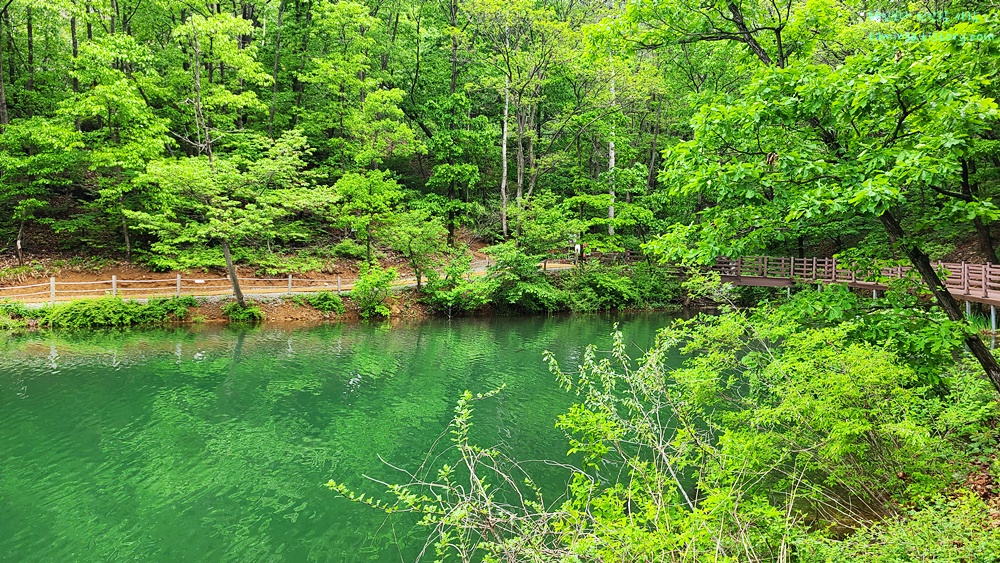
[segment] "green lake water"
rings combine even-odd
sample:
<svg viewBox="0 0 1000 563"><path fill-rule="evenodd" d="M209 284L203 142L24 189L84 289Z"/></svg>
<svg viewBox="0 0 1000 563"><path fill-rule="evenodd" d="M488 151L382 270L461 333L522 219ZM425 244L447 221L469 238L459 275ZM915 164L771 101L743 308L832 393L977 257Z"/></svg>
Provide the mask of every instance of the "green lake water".
<svg viewBox="0 0 1000 563"><path fill-rule="evenodd" d="M372 494L383 489L365 479L402 480L384 461L403 468L415 468L446 429L457 398L466 389L479 393L506 384L499 396L477 404L474 438L480 445L500 445L520 460L562 458L569 446L553 422L574 400L557 386L542 359L543 349L553 351L565 370L574 368L588 342L608 350L613 323L619 321L634 354L651 344L656 330L671 321L666 314L613 317L593 316L438 320L393 326L343 324L306 328L235 329L202 327L109 334L37 334L9 339L0 346L0 561L32 562L129 561L415 561L428 532L407 515L389 515L343 500L323 485L332 478ZM566 489L563 470L537 464L542 487L555 498Z"/></svg>

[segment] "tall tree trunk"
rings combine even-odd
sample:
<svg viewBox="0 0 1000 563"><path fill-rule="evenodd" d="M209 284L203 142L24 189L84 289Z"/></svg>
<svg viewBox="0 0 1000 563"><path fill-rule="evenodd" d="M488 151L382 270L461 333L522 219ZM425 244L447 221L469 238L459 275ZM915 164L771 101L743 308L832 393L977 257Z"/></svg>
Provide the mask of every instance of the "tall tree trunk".
<svg viewBox="0 0 1000 563"><path fill-rule="evenodd" d="M23 252L22 248L23 234L25 224L25 220L21 220L16 240L16 250L18 258L18 262L19 266L23 266Z"/></svg>
<svg viewBox="0 0 1000 563"><path fill-rule="evenodd" d="M455 232L456 228L455 221L456 217L454 207L455 192L456 184L453 177L449 182L447 195L449 202L449 206L447 216L447 242L448 246L455 247ZM452 32L451 37L451 51L450 55L451 71L450 77L449 92L453 99L457 88L457 82L459 73L458 58L458 40L456 32ZM452 27L457 27L457 2L453 1L449 5L449 20ZM451 166L455 166L454 151L450 149L447 163Z"/></svg>
<svg viewBox="0 0 1000 563"><path fill-rule="evenodd" d="M0 40L2 40L4 28L5 29L9 48L12 53L17 53L17 48L14 36L14 29L12 20L9 11L5 10L0 13L3 16L0 19ZM15 60L19 57L12 56L8 56L7 62L9 83L12 85L16 83L19 70Z"/></svg>
<svg viewBox="0 0 1000 563"><path fill-rule="evenodd" d="M973 220L974 227L977 234L977 238L980 250L989 262L993 264L1000 264L1000 259L997 254L990 230L989 225L983 222L979 217Z"/></svg>
<svg viewBox="0 0 1000 563"><path fill-rule="evenodd" d="M612 237L615 233L614 229L615 209L615 180L616 154L614 138L615 136L615 129L614 116L613 113L608 146L609 156L608 166L609 174L609 194L610 198L608 212L608 235ZM613 108L616 102L615 79L612 68L612 76L610 84L611 102Z"/></svg>
<svg viewBox="0 0 1000 563"><path fill-rule="evenodd" d="M0 131L9 123L9 119L5 85L3 75L3 40L2 33L0 33Z"/></svg>
<svg viewBox="0 0 1000 563"><path fill-rule="evenodd" d="M525 150L524 143L526 120L525 112L522 104L518 104L516 113L517 129L516 127L517 145L517 153L516 157L517 163L517 168L516 172L517 176L516 197L516 205L520 208L523 192L525 169Z"/></svg>
<svg viewBox="0 0 1000 563"><path fill-rule="evenodd" d="M502 127L501 154L501 212L502 232L505 240L508 235L508 218L507 214L508 202L508 151L507 146L508 142L509 128L510 84L509 78L505 77L503 120Z"/></svg>
<svg viewBox="0 0 1000 563"><path fill-rule="evenodd" d="M239 305L244 308L247 306L242 292L239 283L236 270L232 259L229 242L224 239L221 243L227 269L233 288L235 296Z"/></svg>
<svg viewBox="0 0 1000 563"><path fill-rule="evenodd" d="M76 61L78 57L79 47L77 32L77 22L75 12L70 19L71 41L72 54L74 69L75 71ZM79 79L74 75L72 79L72 83L73 93L79 93Z"/></svg>
<svg viewBox="0 0 1000 563"><path fill-rule="evenodd" d="M3 47L4 43L3 38L2 28L0 28L0 131L9 123L9 119L6 94L5 85L3 77ZM0 9L0 16L5 16L8 8L13 0L8 0L2 9ZM0 17L1 22L4 18Z"/></svg>
<svg viewBox="0 0 1000 563"><path fill-rule="evenodd" d="M372 261L372 238L370 226L370 221L365 230L366 238L366 261L370 264Z"/></svg>
<svg viewBox="0 0 1000 563"><path fill-rule="evenodd" d="M905 234L898 220L888 210L879 217L890 238L900 245L913 266L917 270L926 286L930 289L939 305L951 321L963 321L963 314L956 299L951 294L938 276L932 265L928 256L918 247L905 239ZM965 339L966 344L972 354L979 362L994 387L1000 392L1000 367L990 351L976 333L970 333Z"/></svg>
<svg viewBox="0 0 1000 563"><path fill-rule="evenodd" d="M539 104L534 104L528 114L528 125L527 130L531 132L527 140L528 149L527 154L527 169L528 183L525 199L530 199L537 182L538 176L538 169L536 159L536 145L535 140L540 139L541 121L540 117L536 119L536 113L541 111ZM540 95L536 90L536 97Z"/></svg>
<svg viewBox="0 0 1000 563"><path fill-rule="evenodd" d="M27 68L28 76L25 88L29 91L34 90L34 41L33 18L33 10L29 5L26 9L26 23L27 45Z"/></svg>
<svg viewBox="0 0 1000 563"><path fill-rule="evenodd" d="M654 96L653 100L657 105L656 119L653 125L653 135L647 179L647 193L652 193L655 186L656 174L656 168L658 153L658 136L660 132L661 124L661 118L662 102Z"/></svg>
<svg viewBox="0 0 1000 563"><path fill-rule="evenodd" d="M125 245L125 258L127 262L131 262L131 245L128 225L126 216L123 211L122 216L122 226ZM122 210L124 211L124 198L121 198L119 203Z"/></svg>
<svg viewBox="0 0 1000 563"><path fill-rule="evenodd" d="M194 93L193 106L199 137L199 152L207 155L210 165L214 164L211 130L204 114L204 109L202 103L202 94L203 88L201 80L201 56L202 52L198 33L192 17L191 21L192 35L191 47L192 51L191 69L193 74L193 85ZM211 64L209 64L209 84L211 84Z"/></svg>
<svg viewBox="0 0 1000 563"><path fill-rule="evenodd" d="M305 73L306 65L308 58L305 54L308 52L310 32L309 29L311 21L312 9L312 2L305 2L305 6L304 25L301 26L302 34L301 53L300 51L301 59L299 69L297 73L293 73L292 90L296 93L295 110L292 114L291 127L296 127L300 113L303 108L305 84L298 77ZM296 2L296 22L298 22L300 15L298 2Z"/></svg>
<svg viewBox="0 0 1000 563"><path fill-rule="evenodd" d="M990 263L996 264L1000 264L1000 259L997 255L990 231L990 225L978 217L972 221L976 232L980 251ZM963 195L970 201L975 201L975 192L978 192L978 183L974 184L970 179L970 162L964 158L960 159L961 171L961 190Z"/></svg>
<svg viewBox="0 0 1000 563"><path fill-rule="evenodd" d="M268 131L269 137L274 138L274 123L276 111L278 92L279 87L278 80L281 42L282 20L286 5L286 0L281 0L278 11L277 20L277 27L275 43L275 52L272 77L274 83L272 91L272 99L269 112Z"/></svg>
<svg viewBox="0 0 1000 563"><path fill-rule="evenodd" d="M93 8L88 1L85 5L85 9L87 16L86 32L88 41L93 41L93 25L90 16L91 12L92 14Z"/></svg>
<svg viewBox="0 0 1000 563"><path fill-rule="evenodd" d="M456 216L453 204L455 197L456 181L453 179L449 181L447 194L449 205L447 213L447 234L446 241L448 246L455 247Z"/></svg>
<svg viewBox="0 0 1000 563"><path fill-rule="evenodd" d="M125 257L127 262L131 262L131 247L128 224L127 225L127 220L123 214L122 220L122 224L125 246Z"/></svg>

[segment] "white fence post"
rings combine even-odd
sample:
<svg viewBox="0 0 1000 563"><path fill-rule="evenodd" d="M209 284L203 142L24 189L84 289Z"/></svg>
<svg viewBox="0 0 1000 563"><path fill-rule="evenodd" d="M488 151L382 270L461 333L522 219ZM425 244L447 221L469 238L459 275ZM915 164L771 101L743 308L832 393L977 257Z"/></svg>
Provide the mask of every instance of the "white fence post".
<svg viewBox="0 0 1000 563"><path fill-rule="evenodd" d="M112 295L113 297L117 295L117 277L116 275L112 275L112 281L111 279L112 287Z"/></svg>
<svg viewBox="0 0 1000 563"><path fill-rule="evenodd" d="M50 306L53 306L55 302L56 292L56 277L50 277Z"/></svg>
<svg viewBox="0 0 1000 563"><path fill-rule="evenodd" d="M341 277L338 273L337 280L337 288L338 296L341 292Z"/></svg>
<svg viewBox="0 0 1000 563"><path fill-rule="evenodd" d="M176 279L176 296L179 297L181 296L181 274L177 274Z"/></svg>
<svg viewBox="0 0 1000 563"><path fill-rule="evenodd" d="M290 293L292 292L293 282L293 278L292 273L288 274L288 292Z"/></svg>

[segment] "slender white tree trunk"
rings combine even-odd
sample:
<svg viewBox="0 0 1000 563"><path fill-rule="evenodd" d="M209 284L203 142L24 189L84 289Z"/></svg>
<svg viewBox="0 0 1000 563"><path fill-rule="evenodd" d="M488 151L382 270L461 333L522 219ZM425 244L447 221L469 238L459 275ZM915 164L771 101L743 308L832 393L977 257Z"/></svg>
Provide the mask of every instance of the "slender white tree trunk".
<svg viewBox="0 0 1000 563"><path fill-rule="evenodd" d="M609 144L609 172L611 173L609 179L609 189L610 201L608 211L609 224L608 225L608 234L612 236L615 235L613 221L615 217L615 184L614 173L616 165L616 154L614 138L615 136L615 129L614 122L612 121ZM613 75L610 85L612 104L614 107L616 94L615 91L615 81Z"/></svg>
<svg viewBox="0 0 1000 563"><path fill-rule="evenodd" d="M508 155L507 153L510 92L510 82L508 77L505 77L503 122L502 127L501 156L502 177L501 180L501 215L503 236L506 238L508 234L508 219L507 215L508 197Z"/></svg>
<svg viewBox="0 0 1000 563"><path fill-rule="evenodd" d="M3 77L3 41L1 36L0 39L0 132L9 122L8 110L7 103L6 94ZM0 12L1 17L11 3L9 0Z"/></svg>

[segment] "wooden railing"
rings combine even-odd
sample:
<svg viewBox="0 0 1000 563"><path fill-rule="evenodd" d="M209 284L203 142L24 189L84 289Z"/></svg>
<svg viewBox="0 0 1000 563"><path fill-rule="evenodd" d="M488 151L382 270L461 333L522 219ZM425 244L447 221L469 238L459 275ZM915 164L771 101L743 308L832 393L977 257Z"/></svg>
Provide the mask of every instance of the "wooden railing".
<svg viewBox="0 0 1000 563"><path fill-rule="evenodd" d="M230 278L189 278L178 276L172 278L144 279L140 280L118 279L116 275L107 280L79 281L60 281L57 276L50 277L47 282L25 285L0 287L0 298L29 302L53 302L105 296L119 296L125 298L175 297L187 295L200 296L227 295L233 293ZM279 278L238 278L245 293L287 293L329 290L349 290L352 286L343 283L339 276L335 279L314 279L296 278L291 275Z"/></svg>
<svg viewBox="0 0 1000 563"><path fill-rule="evenodd" d="M0 286L0 298L31 303L54 303L77 299L110 296L118 296L126 299L187 296L202 297L233 295L232 283L228 277L214 278L201 278L185 277L178 274L172 277L136 280L120 279L114 276L107 280L79 281L60 281L57 276L50 277L47 282L24 285ZM238 278L242 291L247 295L308 293L322 291L335 291L342 293L352 290L355 278L346 278L339 275L326 279L314 279L289 275L280 277L260 278ZM414 276L402 276L393 283L393 287L408 287L417 284ZM489 261L478 261L472 264L473 273L485 271Z"/></svg>
<svg viewBox="0 0 1000 563"><path fill-rule="evenodd" d="M852 287L881 290L886 288L886 280L906 276L912 268L908 266L881 267L876 271L861 270L853 263L831 258L802 258L756 256L733 259L719 257L711 270L719 273L724 281L738 285L789 287L797 283L843 283ZM47 282L24 285L0 286L0 298L28 302L58 302L87 297L118 296L125 298L175 297L188 295L200 297L232 295L230 278L190 278L179 275L168 278L134 280L118 279L115 275L108 280L82 281L63 281L51 276ZM1000 305L1000 265L944 262L932 262L947 287L958 299ZM326 279L314 279L288 275L282 277L260 278L239 278L243 292L250 295L307 293L325 290L343 292L352 290L354 279L337 276ZM399 278L393 285L400 287L415 285L415 277ZM474 272L482 273L489 262L473 264Z"/></svg>
<svg viewBox="0 0 1000 563"><path fill-rule="evenodd" d="M785 286L797 283L843 283L853 287L877 289L886 289L886 279L902 278L910 272L911 266L896 266L879 268L875 271L860 270L851 262L839 261L835 258L800 258L757 256L732 259L719 257L712 269L720 274L724 281L740 285ZM957 297L975 301L1000 303L1000 265L945 262L931 262L951 293Z"/></svg>

